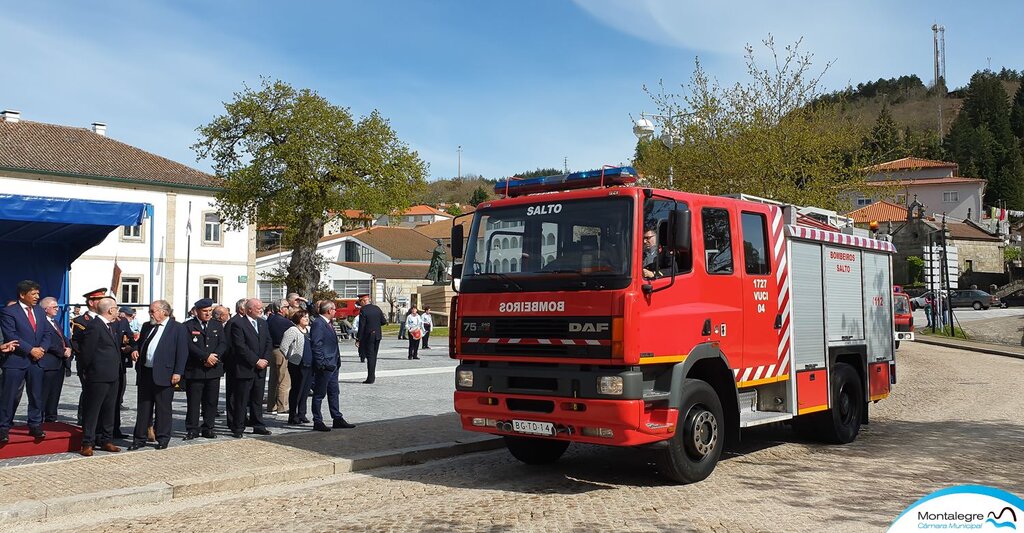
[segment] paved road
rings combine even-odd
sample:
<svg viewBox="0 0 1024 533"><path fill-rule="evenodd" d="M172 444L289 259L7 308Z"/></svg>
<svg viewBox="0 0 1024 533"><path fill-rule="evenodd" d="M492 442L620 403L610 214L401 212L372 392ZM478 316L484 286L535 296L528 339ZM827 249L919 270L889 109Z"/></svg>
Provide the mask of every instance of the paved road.
<svg viewBox="0 0 1024 533"><path fill-rule="evenodd" d="M377 370L377 382L371 386L360 383L366 378L365 364L359 363L356 350L352 341L341 341L342 363L340 379L341 408L347 420L356 424L369 421L394 419L409 416L410 406L415 406L416 414L435 415L451 411L456 361L448 357L446 338L435 341L431 350L420 350L420 360L412 361L407 359L407 341L390 338L382 341ZM73 375L65 381L59 413L61 421L75 423L77 406L81 388L77 376ZM185 432L186 397L184 392L176 392L173 408L174 421L171 447L209 442L202 438L186 442L181 439ZM126 410L122 411L122 430L130 435L135 423L137 390L134 384L135 370L128 370L129 383L125 397ZM273 433L282 434L309 431L311 426L287 426L287 415L275 417L269 415L264 418ZM0 461L0 467L55 461L70 458L76 454L55 454L55 455L21 458ZM222 438L229 435L224 417L219 417L216 431ZM16 420L16 424L24 424L27 400L23 398ZM222 381L220 408L225 409ZM117 440L120 445L128 445L128 440ZM326 401L323 408L328 417Z"/></svg>
<svg viewBox="0 0 1024 533"><path fill-rule="evenodd" d="M991 308L987 310L976 310L969 308L954 308L954 318L962 323L997 318L1024 316L1024 307L1000 308ZM926 315L923 309L914 311L914 323L916 327L924 327L927 323Z"/></svg>
<svg viewBox="0 0 1024 533"><path fill-rule="evenodd" d="M980 482L1024 495L1024 415L1024 395L1019 393L1024 361L907 342L899 352L899 384L890 398L872 407L872 420L855 443L845 446L828 446L799 441L784 425L747 431L743 444L729 453L710 478L696 485L676 486L659 480L644 454L627 450L575 445L557 466L532 468L518 463L501 450L403 468L385 469L207 498L186 499L103 514L83 515L35 527L85 531L364 531L495 531L518 530L555 531L881 531L908 505L928 492L956 484Z"/></svg>

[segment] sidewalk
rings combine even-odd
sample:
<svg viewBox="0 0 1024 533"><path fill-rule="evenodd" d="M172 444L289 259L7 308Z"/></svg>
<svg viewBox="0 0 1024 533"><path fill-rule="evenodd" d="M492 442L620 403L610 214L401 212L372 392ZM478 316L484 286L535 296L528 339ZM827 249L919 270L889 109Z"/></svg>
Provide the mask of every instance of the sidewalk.
<svg viewBox="0 0 1024 533"><path fill-rule="evenodd" d="M493 449L504 446L500 438L462 430L455 413L433 416L423 416L361 424L354 429L325 432L308 432L261 438L246 437L240 440L220 438L203 444L158 450L150 448L141 451L113 453L97 452L97 456L4 468L0 472L0 529L8 529L11 522L49 518L62 515L241 489L395 465L416 463L460 454Z"/></svg>
<svg viewBox="0 0 1024 533"><path fill-rule="evenodd" d="M936 335L926 335L918 331L915 335L915 342L926 344L935 345L1003 356L1024 359L1024 347L1019 347L986 343L958 338L952 338Z"/></svg>

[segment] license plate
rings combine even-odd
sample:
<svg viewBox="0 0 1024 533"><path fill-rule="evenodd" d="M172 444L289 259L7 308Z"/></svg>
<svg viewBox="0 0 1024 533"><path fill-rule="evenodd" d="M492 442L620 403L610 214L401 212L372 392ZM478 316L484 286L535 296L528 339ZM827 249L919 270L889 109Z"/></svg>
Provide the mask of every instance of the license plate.
<svg viewBox="0 0 1024 533"><path fill-rule="evenodd" d="M552 423L520 420L513 420L513 430L518 433L548 436L554 435L554 427Z"/></svg>

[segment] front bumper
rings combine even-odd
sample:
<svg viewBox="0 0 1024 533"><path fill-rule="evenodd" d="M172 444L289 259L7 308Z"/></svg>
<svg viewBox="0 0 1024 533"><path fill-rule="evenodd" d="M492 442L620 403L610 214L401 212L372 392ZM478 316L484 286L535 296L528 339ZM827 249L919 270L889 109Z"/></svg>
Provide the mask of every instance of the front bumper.
<svg viewBox="0 0 1024 533"><path fill-rule="evenodd" d="M615 446L634 446L654 443L673 437L679 411L663 406L656 406L639 399L629 400L617 400L574 398L464 391L455 391L455 410L459 415L464 429L499 435L532 436L518 433L498 427L473 425L473 418L491 419L506 422L521 420L552 423L556 430L555 434L546 438ZM610 437L602 437L582 435L583 428L610 428L614 434ZM516 409L515 405L529 405L529 410Z"/></svg>

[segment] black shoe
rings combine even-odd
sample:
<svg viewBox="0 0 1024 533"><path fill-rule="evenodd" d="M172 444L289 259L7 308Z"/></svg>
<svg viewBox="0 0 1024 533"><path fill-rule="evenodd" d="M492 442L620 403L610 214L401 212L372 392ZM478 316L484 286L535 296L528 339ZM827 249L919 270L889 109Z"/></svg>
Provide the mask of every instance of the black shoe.
<svg viewBox="0 0 1024 533"><path fill-rule="evenodd" d="M413 356L415 357L412 357L412 359L417 360L421 359L417 356Z"/></svg>
<svg viewBox="0 0 1024 533"><path fill-rule="evenodd" d="M37 438L45 438L46 434L39 426L30 426L28 431L30 436Z"/></svg>
<svg viewBox="0 0 1024 533"><path fill-rule="evenodd" d="M46 423L54 423L58 421L54 418L48 418L43 420Z"/></svg>
<svg viewBox="0 0 1024 533"><path fill-rule="evenodd" d="M243 433L241 432L232 432L232 434L231 434L233 438L239 439L243 438Z"/></svg>
<svg viewBox="0 0 1024 533"><path fill-rule="evenodd" d="M187 441L188 440L192 440L198 437L198 434L195 432L187 432L185 436L184 435L183 440Z"/></svg>
<svg viewBox="0 0 1024 533"><path fill-rule="evenodd" d="M302 416L298 418L298 419L301 424L306 424L310 423L310 419L304 416Z"/></svg>
<svg viewBox="0 0 1024 533"><path fill-rule="evenodd" d="M365 359L361 358L359 362L361 363L365 363Z"/></svg>
<svg viewBox="0 0 1024 533"><path fill-rule="evenodd" d="M168 447L168 443L159 443L154 447L158 450L162 450L167 448Z"/></svg>
<svg viewBox="0 0 1024 533"><path fill-rule="evenodd" d="M272 435L271 431L264 427L253 428L253 434L266 435Z"/></svg>
<svg viewBox="0 0 1024 533"><path fill-rule="evenodd" d="M134 441L126 448L130 451L133 451L138 450L146 446L146 442Z"/></svg>
<svg viewBox="0 0 1024 533"><path fill-rule="evenodd" d="M376 380L368 379L366 380L364 380L363 384L373 384L375 381Z"/></svg>
<svg viewBox="0 0 1024 533"><path fill-rule="evenodd" d="M9 443L9 433L6 431L2 431L4 432L0 432L0 445Z"/></svg>
<svg viewBox="0 0 1024 533"><path fill-rule="evenodd" d="M313 429L315 431L326 432L331 431L331 429L321 422L314 422Z"/></svg>
<svg viewBox="0 0 1024 533"><path fill-rule="evenodd" d="M212 429L202 429L201 432L201 436L204 438L211 439L216 438L216 434L214 433Z"/></svg>
<svg viewBox="0 0 1024 533"><path fill-rule="evenodd" d="M115 431L113 435L115 437L113 438L122 439L126 439L131 438L130 436L120 431Z"/></svg>
<svg viewBox="0 0 1024 533"><path fill-rule="evenodd" d="M333 420L333 428L339 428L343 429L354 428L355 425L348 423L343 417Z"/></svg>

